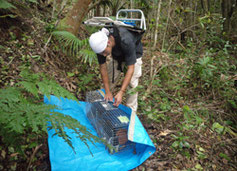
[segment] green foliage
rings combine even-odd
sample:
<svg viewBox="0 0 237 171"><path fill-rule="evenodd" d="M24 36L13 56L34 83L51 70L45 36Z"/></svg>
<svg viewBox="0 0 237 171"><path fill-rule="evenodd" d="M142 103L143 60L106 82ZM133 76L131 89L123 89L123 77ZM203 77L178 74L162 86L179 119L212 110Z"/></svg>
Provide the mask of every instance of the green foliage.
<svg viewBox="0 0 237 171"><path fill-rule="evenodd" d="M91 66L92 64L92 63L96 61L97 62L96 56L94 52L92 50L86 49L81 49L79 53L82 57L83 55L83 60L86 64L88 62Z"/></svg>
<svg viewBox="0 0 237 171"><path fill-rule="evenodd" d="M164 64L158 69L159 71L152 83L152 89L148 94L144 93L150 88L151 84L150 80L146 77L142 82L143 88L139 93L140 98L139 103L140 113L147 115L152 122L164 122L169 129L175 129L175 135L173 135L173 142L171 146L174 150L175 153L180 153L188 158L191 156L190 151L194 150L196 155L199 160L203 160L209 157L209 153L202 148L193 148L198 141L196 138L202 133L205 138L206 132L211 132L214 137L222 138L226 134L235 137L236 128L232 122L222 122L227 119L231 121L231 117L236 117L236 98L234 94L236 94L235 81L236 65L236 61L231 54L235 54L235 45L221 39L221 42L217 45L218 39L212 39L216 45L212 47L212 43L208 43L202 48L203 44L199 45L195 44L192 40L186 42L186 49L180 49L179 53L169 55L168 59L158 59ZM228 110L228 116L218 113L218 110L224 110L222 109ZM219 106L217 107L213 107L216 102ZM166 65L165 61L169 61L169 64ZM145 96L147 100L141 100ZM169 124L176 118L173 124Z"/></svg>
<svg viewBox="0 0 237 171"><path fill-rule="evenodd" d="M29 2L38 4L36 3L38 3L37 0L27 0Z"/></svg>
<svg viewBox="0 0 237 171"><path fill-rule="evenodd" d="M63 44L63 50L64 52L68 52L71 55L76 56L78 54L79 50L79 49L86 43L82 41L77 38L76 36L69 32L65 31L55 31L51 33L53 34L52 35L56 37L59 41L60 44Z"/></svg>
<svg viewBox="0 0 237 171"><path fill-rule="evenodd" d="M0 9L8 9L12 8L16 9L18 7L14 6L11 2L10 4L7 0L0 0ZM24 2L29 2L38 4L36 3L38 3L37 0L24 0ZM11 17L14 15L7 15Z"/></svg>
<svg viewBox="0 0 237 171"><path fill-rule="evenodd" d="M0 9L6 9L13 8L17 8L15 6L10 3L6 0L0 0Z"/></svg>
<svg viewBox="0 0 237 171"><path fill-rule="evenodd" d="M216 67L212 58L208 56L208 54L207 52L207 56L204 57L199 59L199 61L194 65L194 69L193 69L195 73L195 79L198 80L200 86L204 89L214 88L216 85L217 84L213 84L215 79L214 75L218 72Z"/></svg>
<svg viewBox="0 0 237 171"><path fill-rule="evenodd" d="M65 89L60 86L56 81L47 79L45 75L41 74L34 74L27 71L29 70L24 69L20 74L21 78L22 78L20 82L16 85L20 85L26 91L32 94L34 97L39 98L39 94L43 94L49 97L52 93L53 94L58 97L65 97L75 100L77 100L75 96L74 96L69 92Z"/></svg>
<svg viewBox="0 0 237 171"><path fill-rule="evenodd" d="M52 22L48 23L47 24L45 27L45 31L48 33L53 33L51 32L55 31L56 28L54 23L55 23L54 19Z"/></svg>
<svg viewBox="0 0 237 171"><path fill-rule="evenodd" d="M76 36L69 32L65 31L53 31L52 34L54 36L58 39L59 43L62 47L63 52L68 54L72 56L81 56L83 61L85 62L89 62L90 66L92 63L92 62L96 61L96 56L94 52L90 50L88 39L82 40L78 39Z"/></svg>
<svg viewBox="0 0 237 171"><path fill-rule="evenodd" d="M225 130L226 130L224 126L220 125L218 122L214 122L216 123L213 123L212 128L212 130L217 132L219 134L224 134Z"/></svg>
<svg viewBox="0 0 237 171"><path fill-rule="evenodd" d="M219 97L226 101L226 105L229 102L234 102L233 105L235 103L234 96L232 96L234 93L234 81L233 76L236 69L236 63L234 59L227 52L225 47L225 45L223 49L216 52L216 50L212 49L209 52L208 49L206 55L198 60L191 69L192 71L189 73L193 75L191 76L190 74L190 80L196 90L197 88L200 92L204 93L217 92L215 93L219 95Z"/></svg>
<svg viewBox="0 0 237 171"><path fill-rule="evenodd" d="M33 142L38 143L37 141L39 137L43 136L47 133L47 129L53 129L55 132L55 134L64 139L65 142L74 150L70 137L65 131L66 128L72 130L83 143L89 148L88 141L92 143L100 141L99 138L93 135L83 126L75 119L67 115L60 113L60 109L55 106L49 105L44 104L41 100L43 95L47 95L48 97L52 94L59 96L66 97L71 99L75 99L75 97L60 86L54 81L47 79L44 75L40 74L33 74L27 71L28 70L23 70L20 75L21 77L17 87L9 87L0 90L0 117L1 129L0 134L4 143L8 146L14 147L15 150L24 156L25 144L29 149ZM31 144L27 143L31 142Z"/></svg>
<svg viewBox="0 0 237 171"><path fill-rule="evenodd" d="M101 27L93 26L94 27L87 25L85 25L85 29L89 32L90 36L91 34L96 32L101 29ZM112 19L112 18L111 17L111 19Z"/></svg>
<svg viewBox="0 0 237 171"><path fill-rule="evenodd" d="M196 72L198 76L202 81L207 81L205 82L209 85L212 80L210 79L213 78L213 74L214 70L218 69L213 65L211 64L212 62L210 57L206 56L207 57L202 58L201 57L197 63L196 68Z"/></svg>
<svg viewBox="0 0 237 171"><path fill-rule="evenodd" d="M184 118L184 122L182 126L182 127L187 129L188 131L191 128L196 128L198 126L202 126L203 128L204 124L204 120L198 115L198 113L193 112L189 107L185 105L183 108Z"/></svg>
<svg viewBox="0 0 237 171"><path fill-rule="evenodd" d="M196 145L196 151L199 159L201 160L207 158L206 151L206 150L199 145Z"/></svg>
<svg viewBox="0 0 237 171"><path fill-rule="evenodd" d="M174 135L171 136L173 136L175 140L172 144L171 146L173 146L171 147L177 150L183 150L183 148L190 148L190 145L186 140L190 138L188 136L184 136L182 132L181 134L179 131L178 136Z"/></svg>
<svg viewBox="0 0 237 171"><path fill-rule="evenodd" d="M94 74L89 74L87 75L80 75L79 77L80 83L79 81L78 86L81 92L82 90L84 92L86 89L88 84L92 81L95 76Z"/></svg>
<svg viewBox="0 0 237 171"><path fill-rule="evenodd" d="M222 158L227 159L225 160L231 161L230 157L227 155L223 153L221 153L218 155Z"/></svg>

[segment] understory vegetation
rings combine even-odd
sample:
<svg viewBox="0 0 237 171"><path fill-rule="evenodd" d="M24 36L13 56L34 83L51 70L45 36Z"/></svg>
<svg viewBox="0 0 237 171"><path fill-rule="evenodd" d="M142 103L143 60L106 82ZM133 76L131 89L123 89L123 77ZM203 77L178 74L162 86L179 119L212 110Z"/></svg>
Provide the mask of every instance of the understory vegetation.
<svg viewBox="0 0 237 171"><path fill-rule="evenodd" d="M143 75L136 90L139 94L139 106L137 114L155 145L157 150L151 157L135 170L237 170L237 164L237 95L236 91L237 81L237 55L237 33L235 29L236 24L237 2L231 1L232 7L232 18L225 18L225 1L218 3L213 0L202 0L200 4L190 1L152 1L134 0L132 5L144 11L148 27L142 41L144 46L143 65ZM44 99L53 95L78 101L85 101L85 92L101 88L101 80L96 55L89 49L88 36L100 28L81 25L77 36L57 26L73 5L73 1L61 1L60 9L53 1L35 0L16 1L6 0L0 0L0 122L1 126L0 135L0 170L50 170L47 142L47 129L55 129L55 134L63 138L73 150L74 148L64 128L72 129L77 135L79 139L87 144L87 140L93 143L101 141L76 120L55 110L55 106L44 104ZM101 1L102 5L93 1L85 19L99 14L98 9L104 10L103 15L111 15L120 8L130 8L132 4L124 0L120 5L114 1ZM101 5L96 9L94 5ZM228 19L229 24L225 24Z"/></svg>
<svg viewBox="0 0 237 171"><path fill-rule="evenodd" d="M143 74L142 83L138 89L140 95L139 96L140 113L144 116L149 119L149 124L156 122L156 131L161 131L158 135L151 130L150 135L154 135L154 140L158 146L164 147L157 152L158 159L169 158L174 158L174 162L171 167L176 167L178 163L183 162L181 167L177 167L177 169L182 169L183 165L194 170L219 169L214 162L227 163L231 168L235 168L236 158L236 107L236 58L234 54L234 49L236 52L236 45L229 45L225 40L221 47L214 48L207 46L203 49L204 44L200 47L190 41L187 48L178 53L162 53L152 52L152 62L147 62L147 67L153 68L153 72ZM170 163L166 162L161 164L160 168L169 168ZM170 152L166 146L163 146L164 143L169 143ZM201 47L203 54L199 50Z"/></svg>

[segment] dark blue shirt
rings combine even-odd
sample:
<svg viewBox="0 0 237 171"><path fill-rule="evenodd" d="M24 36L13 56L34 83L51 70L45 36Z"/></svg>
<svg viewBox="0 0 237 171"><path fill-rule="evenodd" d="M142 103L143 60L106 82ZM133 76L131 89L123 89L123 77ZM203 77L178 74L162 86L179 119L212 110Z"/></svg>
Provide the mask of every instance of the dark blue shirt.
<svg viewBox="0 0 237 171"><path fill-rule="evenodd" d="M112 34L111 34L115 39L115 45L112 49L112 57L116 60L117 60L120 65L123 61L127 65L132 65L136 63L136 59L142 57L143 51L143 49L141 41L141 34L131 31L130 31L123 27L114 27L114 30ZM106 57L103 56L99 54L97 54L99 64L104 64L106 61Z"/></svg>

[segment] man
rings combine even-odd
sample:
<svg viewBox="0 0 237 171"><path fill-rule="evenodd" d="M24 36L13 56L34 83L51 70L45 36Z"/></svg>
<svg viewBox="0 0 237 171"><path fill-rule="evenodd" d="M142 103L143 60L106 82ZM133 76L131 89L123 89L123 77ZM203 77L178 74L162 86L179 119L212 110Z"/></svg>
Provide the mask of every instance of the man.
<svg viewBox="0 0 237 171"><path fill-rule="evenodd" d="M105 100L113 101L113 96L111 92L111 87L115 80L117 80L120 73L123 69L124 64L128 67L120 89L118 93L114 96L114 105L117 106L122 102L122 98L128 87L132 89L137 88L139 79L142 73L141 65L142 67L142 62L141 58L143 53L143 50L141 42L141 35L132 31L130 31L123 27L113 27L113 31L111 32L104 28L102 30L95 33L90 36L89 41L90 45L92 49L97 55L100 66L100 71L105 90ZM138 106L137 101L138 93L128 95L126 105L136 112ZM107 67L106 61L106 57L108 58L111 54L113 59L109 64Z"/></svg>

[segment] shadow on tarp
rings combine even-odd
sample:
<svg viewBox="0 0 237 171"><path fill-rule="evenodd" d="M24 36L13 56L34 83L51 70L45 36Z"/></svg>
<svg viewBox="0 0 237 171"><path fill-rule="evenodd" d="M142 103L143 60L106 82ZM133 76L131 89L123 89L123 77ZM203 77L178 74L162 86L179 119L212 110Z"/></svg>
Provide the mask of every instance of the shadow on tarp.
<svg viewBox="0 0 237 171"><path fill-rule="evenodd" d="M65 129L71 138L72 144L75 147L76 155L66 142L61 138L57 136L51 136L56 132L53 130L48 131L49 157L50 157L51 167L52 171L106 171L121 171L130 170L140 165L155 152L155 147L141 123L137 116L135 116L135 122L134 129L133 140L136 144L136 154L132 153L135 151L133 148L126 151L121 152L117 154L110 154L105 148L105 144L96 143L96 146L89 142L88 143L93 154L93 157L84 143L80 141L80 139L68 129ZM49 100L46 96L44 102L47 104L51 104L60 107L60 110L56 111L68 115L76 119L83 125L90 129L92 134L96 135L95 129L92 126L86 116L86 102L79 101L79 103L73 100L51 96ZM120 105L119 108L131 115L131 109L123 105Z"/></svg>

